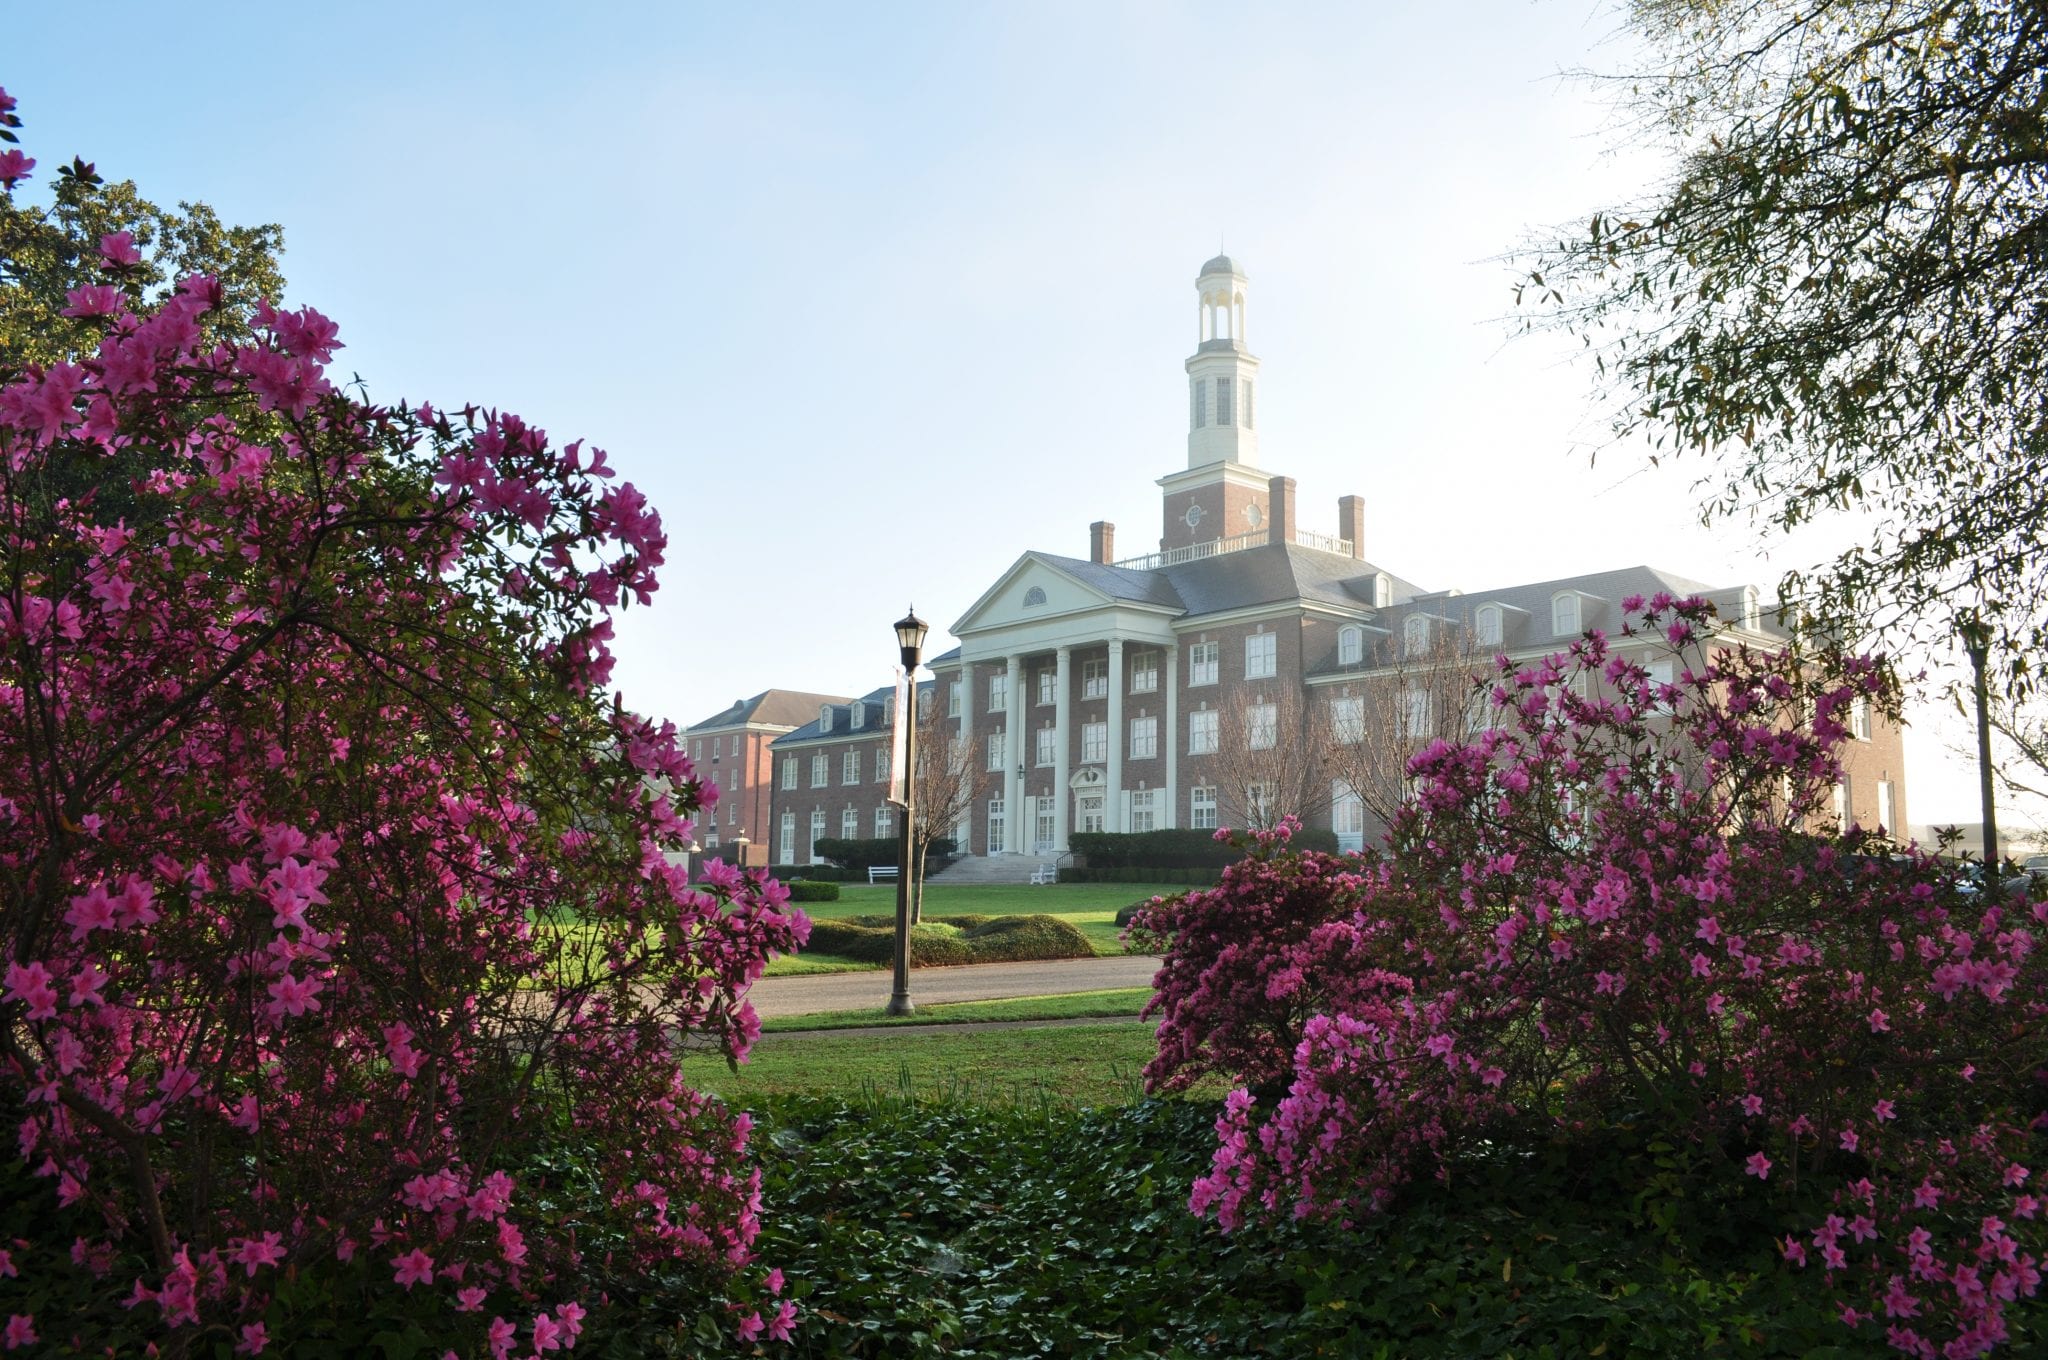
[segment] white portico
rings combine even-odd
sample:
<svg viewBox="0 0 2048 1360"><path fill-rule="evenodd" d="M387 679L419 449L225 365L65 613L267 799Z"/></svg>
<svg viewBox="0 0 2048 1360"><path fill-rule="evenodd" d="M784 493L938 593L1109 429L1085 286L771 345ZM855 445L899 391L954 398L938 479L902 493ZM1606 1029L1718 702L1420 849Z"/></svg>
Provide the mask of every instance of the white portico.
<svg viewBox="0 0 2048 1360"><path fill-rule="evenodd" d="M960 641L957 699L948 694L948 710L995 784L983 817L984 854L1061 854L1075 830L1130 831L1133 793L1153 826L1171 826L1174 803L1172 734L1177 702L1174 620L1183 611L1150 574L1028 552L952 626Z"/></svg>

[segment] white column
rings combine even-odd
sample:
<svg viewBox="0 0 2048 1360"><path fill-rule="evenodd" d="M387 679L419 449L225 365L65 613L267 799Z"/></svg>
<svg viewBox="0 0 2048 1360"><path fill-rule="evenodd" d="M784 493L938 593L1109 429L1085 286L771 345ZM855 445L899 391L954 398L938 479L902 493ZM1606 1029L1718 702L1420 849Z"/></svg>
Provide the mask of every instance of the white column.
<svg viewBox="0 0 2048 1360"><path fill-rule="evenodd" d="M1055 853L1063 854L1067 851L1071 808L1069 781L1071 776L1070 687L1070 646L1060 646L1056 652L1055 685L1055 760L1053 770L1054 831Z"/></svg>
<svg viewBox="0 0 2048 1360"><path fill-rule="evenodd" d="M1177 682L1179 643L1176 639L1164 649L1162 660L1166 698L1166 712L1163 738L1165 754L1165 797L1167 806L1158 825L1164 828L1178 827L1178 755L1180 740L1178 734L1178 686Z"/></svg>
<svg viewBox="0 0 2048 1360"><path fill-rule="evenodd" d="M1124 723L1124 695L1123 640L1112 638L1109 642L1107 723L1109 741L1108 745L1106 826L1110 832L1120 833L1128 830L1123 798L1123 757L1128 738Z"/></svg>
<svg viewBox="0 0 2048 1360"><path fill-rule="evenodd" d="M1003 771L1005 792L1005 852L1018 853L1027 842L1026 812L1023 805L1024 784L1018 773L1026 708L1024 703L1022 657L1013 653L1007 658L1006 733Z"/></svg>

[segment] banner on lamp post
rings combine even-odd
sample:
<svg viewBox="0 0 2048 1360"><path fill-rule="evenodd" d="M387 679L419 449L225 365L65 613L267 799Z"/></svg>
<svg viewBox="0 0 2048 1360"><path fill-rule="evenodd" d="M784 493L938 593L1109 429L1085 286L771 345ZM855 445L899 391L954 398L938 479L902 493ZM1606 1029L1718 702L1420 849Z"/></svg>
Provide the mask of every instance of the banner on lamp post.
<svg viewBox="0 0 2048 1360"><path fill-rule="evenodd" d="M891 741L890 774L887 802L899 807L906 807L907 753L909 724L915 721L912 678L900 665L896 670Z"/></svg>

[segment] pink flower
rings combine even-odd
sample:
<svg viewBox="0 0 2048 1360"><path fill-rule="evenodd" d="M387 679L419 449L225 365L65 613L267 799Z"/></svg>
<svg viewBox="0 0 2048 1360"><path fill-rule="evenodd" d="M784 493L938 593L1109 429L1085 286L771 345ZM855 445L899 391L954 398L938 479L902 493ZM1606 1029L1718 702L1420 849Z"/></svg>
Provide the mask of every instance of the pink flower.
<svg viewBox="0 0 2048 1360"><path fill-rule="evenodd" d="M1894 1104L1890 1099L1880 1099L1872 1106L1872 1113L1879 1121L1889 1121L1895 1119Z"/></svg>
<svg viewBox="0 0 2048 1360"><path fill-rule="evenodd" d="M771 1294L780 1295L785 1285L785 1279L783 1271L778 1267L770 1269L765 1278L765 1284Z"/></svg>
<svg viewBox="0 0 2048 1360"><path fill-rule="evenodd" d="M102 236L100 243L100 260L103 268L114 270L125 269L139 264L141 255L134 245L132 232L122 231Z"/></svg>
<svg viewBox="0 0 2048 1360"><path fill-rule="evenodd" d="M1746 1162L1747 1173L1760 1179L1767 1179L1772 1166L1770 1159L1760 1151L1751 1155Z"/></svg>
<svg viewBox="0 0 2048 1360"><path fill-rule="evenodd" d="M767 1335L770 1340L784 1342L790 1340L796 1315L796 1309L794 1303L788 1300L782 1300L776 1317L767 1324Z"/></svg>
<svg viewBox="0 0 2048 1360"><path fill-rule="evenodd" d="M505 1360L516 1340L517 1331L515 1326L501 1317L494 1317L488 1329L487 1340L495 1360Z"/></svg>
<svg viewBox="0 0 2048 1360"><path fill-rule="evenodd" d="M34 1343L39 1339L33 1327L34 1314L12 1314L0 1339L4 1342L5 1348L11 1350Z"/></svg>
<svg viewBox="0 0 2048 1360"><path fill-rule="evenodd" d="M17 149L10 149L0 153L0 186L9 189L18 181L28 177L28 172L36 163L35 158L27 157Z"/></svg>
<svg viewBox="0 0 2048 1360"><path fill-rule="evenodd" d="M551 1318L549 1314L544 1312L536 1315L532 1325L534 1351L536 1355L546 1351L558 1349L562 1346L562 1334L564 1329Z"/></svg>
<svg viewBox="0 0 2048 1360"><path fill-rule="evenodd" d="M764 1323L758 1311L748 1315L739 1322L736 1329L737 1338L743 1343L751 1342L761 1336L764 1330Z"/></svg>
<svg viewBox="0 0 2048 1360"><path fill-rule="evenodd" d="M316 997L325 984L318 978L300 980L289 972L270 984L268 990L274 1000L269 1009L274 1019L282 1015L296 1016L322 1008Z"/></svg>
<svg viewBox="0 0 2048 1360"><path fill-rule="evenodd" d="M1741 1101L1741 1106L1746 1116L1755 1117L1762 1113L1764 1106L1763 1099L1752 1092L1744 1096Z"/></svg>
<svg viewBox="0 0 2048 1360"><path fill-rule="evenodd" d="M68 305L62 314L68 317L81 318L110 315L118 311L122 303L122 295L118 290L108 285L86 285L70 290L67 294Z"/></svg>
<svg viewBox="0 0 2048 1360"><path fill-rule="evenodd" d="M1869 1026L1872 1032L1887 1032L1889 1028L1887 1013L1882 1010L1874 1008L1867 1017Z"/></svg>
<svg viewBox="0 0 2048 1360"><path fill-rule="evenodd" d="M241 1340L235 1347L236 1353L254 1356L262 1353L269 1343L266 1326L262 1321L244 1325L241 1329Z"/></svg>
<svg viewBox="0 0 2048 1360"><path fill-rule="evenodd" d="M482 1287L468 1286L457 1291L457 1299L456 1312L475 1312L480 1310L488 1291Z"/></svg>
<svg viewBox="0 0 2048 1360"><path fill-rule="evenodd" d="M409 1289L415 1284L431 1282L434 1270L433 1259L422 1249L416 1247L413 1251L394 1257L394 1282Z"/></svg>
<svg viewBox="0 0 2048 1360"><path fill-rule="evenodd" d="M243 1266L247 1276L253 1277L259 1268L279 1264L285 1257L281 1244L281 1235L276 1232L264 1232L260 1238L242 1238L230 1244L229 1259Z"/></svg>

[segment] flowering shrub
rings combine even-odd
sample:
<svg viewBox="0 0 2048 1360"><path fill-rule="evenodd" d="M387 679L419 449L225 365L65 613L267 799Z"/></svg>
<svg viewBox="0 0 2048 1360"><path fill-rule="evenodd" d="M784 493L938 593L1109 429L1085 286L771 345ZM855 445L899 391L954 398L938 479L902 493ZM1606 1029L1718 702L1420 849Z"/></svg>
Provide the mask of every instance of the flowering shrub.
<svg viewBox="0 0 2048 1360"><path fill-rule="evenodd" d="M1411 762L1419 794L1395 825L1382 863L1291 852L1281 837L1229 871L1219 888L1155 903L1137 924L1171 941L1152 1008L1163 1016L1151 1087L1171 1090L1208 1071L1241 1080L1217 1125L1219 1147L1190 1204L1226 1226L1279 1213L1345 1218L1382 1209L1410 1177L1440 1172L1454 1153L1536 1127L1568 1136L1641 1119L1824 1211L1778 1242L1789 1265L1824 1274L1847 1327L1917 1356L1979 1354L2007 1336L2006 1304L2037 1294L2043 1230L2031 1173L2041 1154L2045 982L2038 947L2048 906L1970 902L1926 856L1882 854L1875 838L1814 839L1800 830L1840 774L1836 756L1851 704L1896 702L1884 669L1868 660L1770 655L1716 645L1706 604L1630 599L1624 649L1593 633L1551 661L1521 669L1504 660L1489 693L1495 726L1468 746L1432 745ZM1632 655L1649 639L1680 655L1678 681L1658 684Z"/></svg>
<svg viewBox="0 0 2048 1360"><path fill-rule="evenodd" d="M711 1285L748 1262L758 1199L745 1119L683 1085L675 1036L697 1030L737 1058L759 1028L743 994L773 953L800 945L808 925L773 882L717 866L701 892L669 861L690 811L712 801L673 733L606 702L611 609L649 598L666 545L658 515L592 451L494 411L369 406L327 379L338 330L315 310L255 309L244 344L202 342L202 319L224 304L211 279L189 278L152 310L136 311L118 283L138 258L124 232L99 242L100 281L71 289L68 314L98 324L98 348L61 363L0 369L0 1074L23 1103L18 1146L83 1229L73 1256L166 1333L207 1325L260 1353L279 1319L266 1309L280 1281L314 1263L368 1258L389 1290L439 1295L450 1335L496 1356L572 1345L582 1324L575 1237L526 1212L518 1170L550 1129L573 1128L600 1189L595 1209L621 1262L695 1266ZM34 162L0 160L7 193Z"/></svg>

